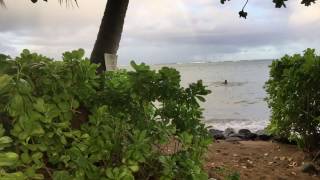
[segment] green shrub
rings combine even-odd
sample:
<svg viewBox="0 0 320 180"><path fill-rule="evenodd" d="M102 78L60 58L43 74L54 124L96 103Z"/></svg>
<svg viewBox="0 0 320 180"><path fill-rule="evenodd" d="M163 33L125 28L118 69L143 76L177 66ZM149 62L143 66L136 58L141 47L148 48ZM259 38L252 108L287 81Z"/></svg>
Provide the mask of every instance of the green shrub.
<svg viewBox="0 0 320 180"><path fill-rule="evenodd" d="M270 73L270 78L266 83L265 87L268 94L267 101L271 109L272 115L271 122L269 126L270 132L281 137L296 141L298 145L304 148L311 149L317 147L320 141L320 58L317 54L316 56L314 48L305 50L303 55L296 54L292 56L287 55L278 60L272 62Z"/></svg>
<svg viewBox="0 0 320 180"><path fill-rule="evenodd" d="M164 67L158 71L154 71L144 64L137 65L132 61L133 71L120 70L96 75L97 65L90 63L88 59L83 58L85 52L80 49L76 51L63 53L63 61L54 61L46 57L24 50L19 57L12 59L7 56L0 55L0 179L53 179L57 180L76 179L113 179L117 180L136 179L207 179L207 175L202 168L202 157L211 141L207 129L200 121L202 114L198 101L204 101L204 96L210 93L203 85L201 81L191 84L186 88L180 86L180 77L179 72L172 68Z"/></svg>

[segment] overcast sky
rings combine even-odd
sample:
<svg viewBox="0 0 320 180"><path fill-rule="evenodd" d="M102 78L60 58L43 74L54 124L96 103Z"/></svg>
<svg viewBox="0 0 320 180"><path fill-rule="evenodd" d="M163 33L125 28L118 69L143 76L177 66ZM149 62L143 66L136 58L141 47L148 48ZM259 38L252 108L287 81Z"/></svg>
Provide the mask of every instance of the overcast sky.
<svg viewBox="0 0 320 180"><path fill-rule="evenodd" d="M219 4L220 0L131 0L129 6L119 52L120 64L127 64L132 60L141 61L153 64L175 62L208 61L238 60L249 59L266 59L277 58L286 53L299 53L308 47L320 49L320 3L311 6L306 8L298 3L302 0L290 0L286 9L275 9L272 0L250 0L246 9L249 13L247 20L238 18L238 12L242 7L244 0L233 0L223 5ZM24 47L51 57L60 58L63 51L81 48L85 48L88 57L91 52L105 7L106 0L78 0L79 8L67 8L58 4L58 0L51 0L47 3L41 1L35 5L28 0L7 0L7 9L0 9L0 53L9 54L15 57Z"/></svg>

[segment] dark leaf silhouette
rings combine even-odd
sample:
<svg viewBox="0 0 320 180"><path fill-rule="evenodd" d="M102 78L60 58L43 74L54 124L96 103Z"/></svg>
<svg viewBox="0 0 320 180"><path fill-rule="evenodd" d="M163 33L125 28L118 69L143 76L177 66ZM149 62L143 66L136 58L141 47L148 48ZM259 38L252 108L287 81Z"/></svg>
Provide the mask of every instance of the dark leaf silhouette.
<svg viewBox="0 0 320 180"><path fill-rule="evenodd" d="M286 9L285 1L288 1L286 0L273 0L273 3L275 3L275 7L278 8L285 7Z"/></svg>
<svg viewBox="0 0 320 180"><path fill-rule="evenodd" d="M286 8L286 6L285 2L289 0L273 0L272 2L274 3L276 8L282 8L282 7ZM248 13L244 11L244 9L248 2L248 0L247 0L244 6L240 12L239 13L240 18L242 17L246 19L247 15L248 15ZM301 3L302 4L306 5L304 6L310 6L312 3L316 3L317 0L302 0ZM229 0L220 0L220 3L223 4L227 1L231 1Z"/></svg>
<svg viewBox="0 0 320 180"><path fill-rule="evenodd" d="M227 1L231 1L229 0L220 0L221 4L223 4Z"/></svg>
<svg viewBox="0 0 320 180"><path fill-rule="evenodd" d="M241 18L245 18L246 20L248 13L242 10L239 12L239 17Z"/></svg>
<svg viewBox="0 0 320 180"><path fill-rule="evenodd" d="M305 6L309 6L312 4L310 3L314 3L317 1L315 0L302 0L301 4L304 4Z"/></svg>

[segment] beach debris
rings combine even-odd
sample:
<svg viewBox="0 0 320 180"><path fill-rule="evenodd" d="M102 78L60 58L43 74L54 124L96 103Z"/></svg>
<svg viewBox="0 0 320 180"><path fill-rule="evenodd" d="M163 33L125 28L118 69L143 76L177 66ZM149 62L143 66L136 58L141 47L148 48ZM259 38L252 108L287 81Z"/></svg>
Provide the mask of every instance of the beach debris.
<svg viewBox="0 0 320 180"><path fill-rule="evenodd" d="M279 158L281 159L279 160L283 161L287 158L284 156L283 156Z"/></svg>
<svg viewBox="0 0 320 180"><path fill-rule="evenodd" d="M268 162L268 165L271 165L275 162Z"/></svg>
<svg viewBox="0 0 320 180"><path fill-rule="evenodd" d="M297 175L296 172L291 172L292 175L296 176Z"/></svg>
<svg viewBox="0 0 320 180"><path fill-rule="evenodd" d="M253 165L253 161L249 160L247 160L246 165L248 168L253 168L254 166Z"/></svg>
<svg viewBox="0 0 320 180"><path fill-rule="evenodd" d="M215 163L213 162L209 164L209 167L212 167L210 168L215 167Z"/></svg>
<svg viewBox="0 0 320 180"><path fill-rule="evenodd" d="M267 153L264 154L265 158L266 157L270 155Z"/></svg>
<svg viewBox="0 0 320 180"><path fill-rule="evenodd" d="M233 154L233 157L238 157L238 154Z"/></svg>
<svg viewBox="0 0 320 180"><path fill-rule="evenodd" d="M295 161L291 162L287 165L290 167L297 167L298 166L297 162L293 162Z"/></svg>
<svg viewBox="0 0 320 180"><path fill-rule="evenodd" d="M278 156L274 156L273 160L274 159L275 160L279 160L280 158Z"/></svg>
<svg viewBox="0 0 320 180"><path fill-rule="evenodd" d="M224 152L221 154L225 156L229 155L227 152Z"/></svg>

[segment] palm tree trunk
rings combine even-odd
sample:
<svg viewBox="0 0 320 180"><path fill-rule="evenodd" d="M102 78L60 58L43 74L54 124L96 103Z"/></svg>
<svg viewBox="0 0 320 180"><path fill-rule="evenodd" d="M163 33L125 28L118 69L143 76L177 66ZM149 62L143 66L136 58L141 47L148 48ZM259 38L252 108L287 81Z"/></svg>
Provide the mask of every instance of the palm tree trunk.
<svg viewBox="0 0 320 180"><path fill-rule="evenodd" d="M91 56L90 60L94 63L100 63L100 67L98 69L98 73L106 70L105 66L104 55L105 53L112 54L116 55L118 50L122 32L123 30L123 26L129 1L130 0L108 0L105 10L97 37Z"/></svg>

